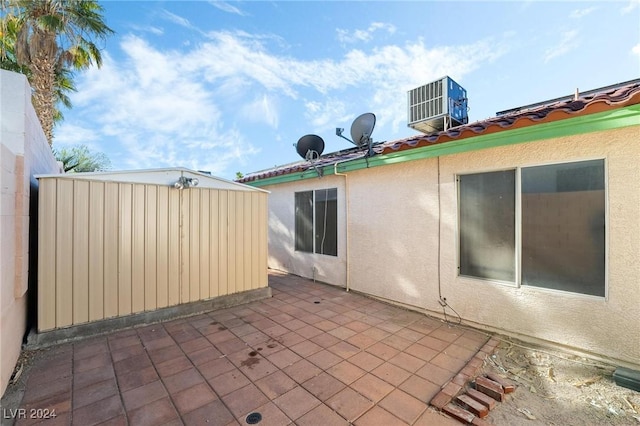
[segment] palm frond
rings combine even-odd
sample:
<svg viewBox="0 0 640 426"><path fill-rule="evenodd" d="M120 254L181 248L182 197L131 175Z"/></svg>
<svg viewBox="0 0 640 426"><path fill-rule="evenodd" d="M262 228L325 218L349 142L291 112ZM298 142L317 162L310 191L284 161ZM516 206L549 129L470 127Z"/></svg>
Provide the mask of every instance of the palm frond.
<svg viewBox="0 0 640 426"><path fill-rule="evenodd" d="M62 116L56 105L71 106L67 93L75 89L72 83L73 76L72 71L85 69L94 64L99 67L103 64L100 50L93 41L97 39L103 40L114 31L106 25L103 16L103 7L95 0L2 0L3 11L5 2L10 6L12 12L1 16L3 37L1 44L0 66L24 71L34 87L34 99L42 100L43 113L37 113L51 144L53 120L59 120ZM50 99L56 100L51 104Z"/></svg>

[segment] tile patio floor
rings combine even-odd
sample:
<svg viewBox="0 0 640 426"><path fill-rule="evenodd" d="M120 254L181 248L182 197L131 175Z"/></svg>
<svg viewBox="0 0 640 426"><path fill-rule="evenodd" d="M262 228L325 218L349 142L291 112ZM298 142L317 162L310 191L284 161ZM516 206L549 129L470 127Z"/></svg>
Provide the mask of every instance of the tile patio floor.
<svg viewBox="0 0 640 426"><path fill-rule="evenodd" d="M29 371L20 408L55 410L57 417L43 424L104 425L244 425L248 414L258 412L263 416L259 425L398 425L460 425L429 407L428 402L466 363L489 338L486 334L455 326L354 293L294 276L270 273L269 280L273 298L192 317L134 328L51 348ZM18 419L17 425L36 423L37 419Z"/></svg>

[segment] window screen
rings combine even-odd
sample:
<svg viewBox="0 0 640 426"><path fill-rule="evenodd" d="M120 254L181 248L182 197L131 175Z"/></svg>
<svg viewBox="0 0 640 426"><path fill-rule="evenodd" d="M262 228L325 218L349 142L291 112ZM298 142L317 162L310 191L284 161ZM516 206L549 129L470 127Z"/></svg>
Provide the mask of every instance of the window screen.
<svg viewBox="0 0 640 426"><path fill-rule="evenodd" d="M307 252L313 252L313 191L295 192L295 250Z"/></svg>
<svg viewBox="0 0 640 426"><path fill-rule="evenodd" d="M506 281L515 282L515 170L463 175L459 176L460 232L460 274L468 276Z"/></svg>
<svg viewBox="0 0 640 426"><path fill-rule="evenodd" d="M322 190L299 192L295 193L295 250L337 256L337 188L322 189Z"/></svg>
<svg viewBox="0 0 640 426"><path fill-rule="evenodd" d="M337 189L328 189L315 191L315 253L337 256Z"/></svg>

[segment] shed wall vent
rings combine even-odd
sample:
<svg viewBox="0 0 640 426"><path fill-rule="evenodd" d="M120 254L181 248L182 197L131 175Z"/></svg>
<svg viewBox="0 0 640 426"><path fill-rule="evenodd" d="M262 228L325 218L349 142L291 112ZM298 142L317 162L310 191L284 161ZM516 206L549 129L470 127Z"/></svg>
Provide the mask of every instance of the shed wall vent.
<svg viewBox="0 0 640 426"><path fill-rule="evenodd" d="M467 97L466 90L449 77L446 76L438 80L408 91L408 126L424 133L430 133L444 130L468 123L467 106Z"/></svg>

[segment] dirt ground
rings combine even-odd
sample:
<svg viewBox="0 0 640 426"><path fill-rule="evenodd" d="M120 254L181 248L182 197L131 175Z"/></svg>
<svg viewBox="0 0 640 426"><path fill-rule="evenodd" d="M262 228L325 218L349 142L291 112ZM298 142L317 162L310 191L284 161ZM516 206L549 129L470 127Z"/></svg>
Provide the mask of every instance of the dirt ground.
<svg viewBox="0 0 640 426"><path fill-rule="evenodd" d="M506 400L492 410L486 420L495 425L554 425L563 426L574 425L578 426L601 425L640 425L640 392L617 386L612 376L616 367L563 352L556 352L547 348L540 348L514 341L503 341L485 364L484 372L493 372L512 381L517 387L515 392L506 395Z"/></svg>

